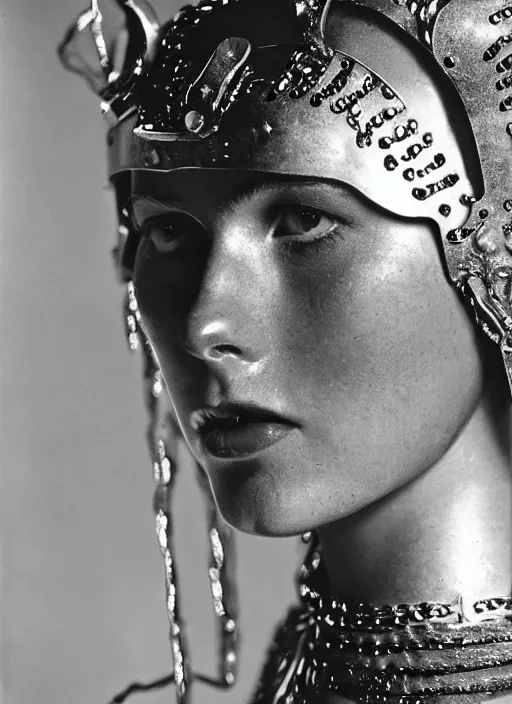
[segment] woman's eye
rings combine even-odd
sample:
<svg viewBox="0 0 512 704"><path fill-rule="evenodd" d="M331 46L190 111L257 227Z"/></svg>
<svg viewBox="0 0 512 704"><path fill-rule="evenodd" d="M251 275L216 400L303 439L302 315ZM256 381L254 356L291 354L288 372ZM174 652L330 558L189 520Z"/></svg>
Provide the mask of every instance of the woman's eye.
<svg viewBox="0 0 512 704"><path fill-rule="evenodd" d="M199 240L203 239L205 233L200 224L191 217L180 214L176 215L156 218L152 218L146 222L142 228L142 234L150 240L158 252L163 254L178 253L198 246Z"/></svg>
<svg viewBox="0 0 512 704"><path fill-rule="evenodd" d="M276 228L274 232L275 236L295 236L299 235L306 236L306 239L314 241L332 232L339 224L334 218L314 208L301 206L290 206L283 209L279 216Z"/></svg>
<svg viewBox="0 0 512 704"><path fill-rule="evenodd" d="M183 237L183 231L174 224L170 222L160 221L150 222L144 228L144 233L151 241L157 250L162 253L169 253L174 252L178 249L182 243Z"/></svg>

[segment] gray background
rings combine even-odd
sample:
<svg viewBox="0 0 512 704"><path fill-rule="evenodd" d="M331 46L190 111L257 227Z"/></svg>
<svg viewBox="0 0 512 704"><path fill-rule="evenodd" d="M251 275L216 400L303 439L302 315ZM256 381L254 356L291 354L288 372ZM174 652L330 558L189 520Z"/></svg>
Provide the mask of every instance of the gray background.
<svg viewBox="0 0 512 704"><path fill-rule="evenodd" d="M121 290L115 282L109 256L116 232L111 195L105 188L104 128L95 98L78 78L62 72L54 50L70 20L83 8L82 0L2 0L0 7L0 190L2 354L2 401L3 669L4 701L10 704L103 704L133 678L147 679L167 673L170 665L160 557L157 548L151 508L152 478L143 442L145 423L140 380L140 360L129 356L124 343L120 310ZM299 552L296 541L239 536L239 552L243 639L240 687L227 695L196 686L193 704L245 703L273 625L293 597L292 578ZM206 568L206 539L200 501L191 470L183 473L177 500L178 542L185 610L196 669L214 672L214 636ZM132 698L132 702L174 702L172 691ZM178 2L157 2L160 17L167 18L178 8Z"/></svg>

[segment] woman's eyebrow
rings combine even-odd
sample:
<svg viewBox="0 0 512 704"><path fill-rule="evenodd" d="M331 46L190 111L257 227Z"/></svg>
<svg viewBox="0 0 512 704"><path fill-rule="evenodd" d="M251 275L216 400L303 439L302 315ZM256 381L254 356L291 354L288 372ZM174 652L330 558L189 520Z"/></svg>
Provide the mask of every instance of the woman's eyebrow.
<svg viewBox="0 0 512 704"><path fill-rule="evenodd" d="M219 213L226 214L234 211L239 207L256 198L271 195L288 188L317 187L322 184L329 186L342 193L344 192L338 185L316 178L307 179L307 178L288 179L270 178L266 180L251 178L235 186L231 191L220 203L218 209ZM135 193L127 200L127 208L131 210L133 222L138 226L138 209L148 205L164 211L175 208L185 211L186 207L183 200L176 196L166 195L159 198L143 193Z"/></svg>
<svg viewBox="0 0 512 704"><path fill-rule="evenodd" d="M172 198L158 199L152 196L145 194L132 194L129 198L126 204L127 209L131 212L132 219L137 227L139 224L137 214L138 209L148 205L164 210L174 207L181 209L183 209L183 202L178 198Z"/></svg>
<svg viewBox="0 0 512 704"><path fill-rule="evenodd" d="M321 182L317 179L271 179L263 181L254 179L249 179L233 188L231 192L222 202L219 210L223 212L229 212L255 198L272 194L276 192L287 188L308 187L318 187Z"/></svg>

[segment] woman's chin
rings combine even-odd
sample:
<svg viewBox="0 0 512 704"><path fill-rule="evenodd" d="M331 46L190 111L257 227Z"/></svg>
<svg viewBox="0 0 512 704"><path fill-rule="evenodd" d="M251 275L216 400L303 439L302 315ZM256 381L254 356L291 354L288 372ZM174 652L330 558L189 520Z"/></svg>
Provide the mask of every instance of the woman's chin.
<svg viewBox="0 0 512 704"><path fill-rule="evenodd" d="M295 484L282 478L278 480L272 473L259 470L250 475L235 471L231 477L214 477L212 483L214 493L220 511L227 522L239 531L265 537L287 537L299 535L314 529L325 523L342 519L353 513L354 507L338 499L331 503L319 501L310 501L315 488L302 483Z"/></svg>
<svg viewBox="0 0 512 704"><path fill-rule="evenodd" d="M303 533L313 528L307 527L305 523L298 521L293 517L284 514L278 515L273 511L263 507L259 510L253 506L246 510L239 506L227 506L219 504L220 510L226 521L234 528L242 532L263 537L292 537Z"/></svg>
<svg viewBox="0 0 512 704"><path fill-rule="evenodd" d="M220 511L227 522L236 529L246 533L268 537L286 537L298 535L312 528L308 523L305 516L292 510L286 496L289 492L279 488L271 475L264 473L258 474L239 482L230 482L229 488L223 481L221 487L219 482L213 482L216 500Z"/></svg>

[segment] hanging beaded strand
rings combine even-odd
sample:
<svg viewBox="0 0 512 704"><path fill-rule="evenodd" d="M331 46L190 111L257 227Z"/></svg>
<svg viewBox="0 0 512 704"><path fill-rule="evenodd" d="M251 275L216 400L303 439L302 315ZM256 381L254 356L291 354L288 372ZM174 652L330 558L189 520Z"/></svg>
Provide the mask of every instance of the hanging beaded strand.
<svg viewBox="0 0 512 704"><path fill-rule="evenodd" d="M162 377L151 349L140 327L140 316L133 282L128 282L125 304L125 329L130 350L134 351L143 348L145 401L149 417L147 436L148 447L153 463L154 480L156 484L153 503L156 519L156 529L159 546L164 562L167 610L170 627L170 642L174 665L172 678L176 686L178 704L188 704L190 683L196 679L218 687L230 687L235 683L237 670L238 612L237 595L234 576L234 539L232 530L219 514L204 470L197 464L199 483L207 504L210 555L209 576L215 614L218 618L220 646L219 681L191 672L185 635L180 616L178 582L173 546L173 525L170 507L176 477L177 463L171 459L176 456L178 440L180 435L170 404L165 395ZM170 679L166 678L154 684L156 689Z"/></svg>
<svg viewBox="0 0 512 704"><path fill-rule="evenodd" d="M148 346L145 350L147 357L146 380L147 378L148 409L150 413L150 421L148 431L148 442L153 460L154 480L156 485L153 504L156 518L156 530L160 549L164 562L167 613L169 622L169 637L173 661L173 672L178 704L186 704L189 700L189 687L191 676L186 639L181 620L177 573L173 545L173 525L171 512L172 498L178 465L176 461L172 462L170 455L176 455L177 447L177 430L168 412L162 415L161 402L162 404L163 384L160 372L154 362L152 353Z"/></svg>
<svg viewBox="0 0 512 704"><path fill-rule="evenodd" d="M180 622L177 577L172 551L172 520L169 508L173 486L175 478L164 442L159 439L158 444L158 456L154 464L156 487L154 499L154 508L156 516L156 529L161 553L164 560L167 612L170 626L169 636L173 658L174 672L174 679L177 690L177 704L185 704L188 700L189 665L185 651L184 636Z"/></svg>
<svg viewBox="0 0 512 704"><path fill-rule="evenodd" d="M147 438L150 452L153 459L154 477L156 484L154 504L159 545L164 560L168 616L170 624L170 639L174 665L174 679L177 689L177 704L186 704L189 700L190 683L196 679L214 686L228 687L235 683L237 664L237 597L234 578L233 541L232 530L219 515L204 470L197 465L198 476L208 507L208 528L211 559L209 569L209 575L215 612L219 620L221 648L219 682L192 672L187 654L188 650L179 608L178 581L172 546L172 518L170 509L177 465L171 458L176 457L180 435L168 398L165 394L162 377L148 343L143 346L145 366L144 370L146 403L150 419ZM140 318L134 293L132 293L130 310L137 322ZM129 325L130 335L135 334ZM136 333L141 334L138 327Z"/></svg>
<svg viewBox="0 0 512 704"><path fill-rule="evenodd" d="M177 574L175 560L173 554L173 526L171 512L172 495L176 477L177 463L171 461L170 450L176 452L176 442L175 427L168 413L162 412L161 401L163 386L161 375L150 348L140 328L140 316L133 283L129 282L127 286L126 309L126 333L130 350L134 351L142 347L144 355L144 371L145 399L149 417L147 435L148 445L153 464L153 473L156 486L154 494L153 504L156 520L156 529L159 547L164 561L164 571L166 590L166 603L170 629L169 637L173 661L173 676L178 704L187 704L189 699L190 668L187 652L185 635L181 624Z"/></svg>
<svg viewBox="0 0 512 704"><path fill-rule="evenodd" d="M234 571L235 571L234 538L233 531L220 515L216 506L207 477L203 469L196 464L199 485L201 489L207 504L208 528L210 547L210 557L209 576L214 609L219 625L220 651L219 674L220 680L227 688L235 683L237 671L237 654L238 628L237 624L238 608L238 603Z"/></svg>
<svg viewBox="0 0 512 704"><path fill-rule="evenodd" d="M127 286L127 291L125 301L125 332L129 348L133 352L139 349L141 343L140 326L140 312L139 312L134 290L133 283L129 282Z"/></svg>

